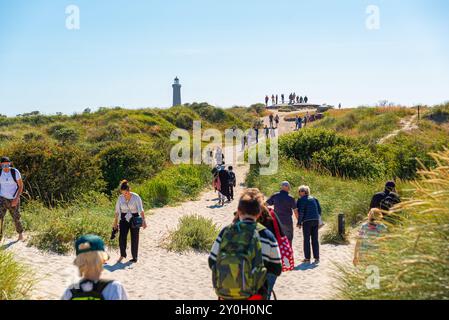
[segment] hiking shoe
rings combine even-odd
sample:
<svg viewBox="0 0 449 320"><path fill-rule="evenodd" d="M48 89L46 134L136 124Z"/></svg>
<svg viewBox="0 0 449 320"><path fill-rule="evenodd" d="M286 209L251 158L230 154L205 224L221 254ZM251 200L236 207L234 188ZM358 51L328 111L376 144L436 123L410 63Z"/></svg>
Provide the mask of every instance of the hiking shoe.
<svg viewBox="0 0 449 320"><path fill-rule="evenodd" d="M136 263L139 261L136 259L131 259L130 262L132 263Z"/></svg>
<svg viewBox="0 0 449 320"><path fill-rule="evenodd" d="M320 262L320 260L319 259L315 259L314 264L318 265Z"/></svg>
<svg viewBox="0 0 449 320"><path fill-rule="evenodd" d="M304 263L309 263L312 261L309 259L305 259L301 262Z"/></svg>

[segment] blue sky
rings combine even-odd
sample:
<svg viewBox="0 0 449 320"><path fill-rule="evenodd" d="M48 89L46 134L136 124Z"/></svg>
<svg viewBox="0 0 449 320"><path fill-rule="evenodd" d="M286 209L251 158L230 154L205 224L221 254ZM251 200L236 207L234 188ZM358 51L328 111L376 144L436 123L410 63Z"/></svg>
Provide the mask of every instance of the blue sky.
<svg viewBox="0 0 449 320"><path fill-rule="evenodd" d="M449 0L347 0L343 1L325 0L247 0L243 1L191 0L70 0L0 0L0 113L10 115L37 110L46 113L82 111L86 107L114 106L119 105L129 108L150 107L168 107L171 103L171 85L174 77L179 75L183 89L183 102L205 101L223 107L261 102L265 94L294 92L310 96L311 102L350 106L373 104L382 99L409 105L420 103L434 104L449 100ZM65 7L74 4L80 8L80 30L67 30ZM368 16L366 9L369 4L380 8L380 30L367 30L365 22Z"/></svg>

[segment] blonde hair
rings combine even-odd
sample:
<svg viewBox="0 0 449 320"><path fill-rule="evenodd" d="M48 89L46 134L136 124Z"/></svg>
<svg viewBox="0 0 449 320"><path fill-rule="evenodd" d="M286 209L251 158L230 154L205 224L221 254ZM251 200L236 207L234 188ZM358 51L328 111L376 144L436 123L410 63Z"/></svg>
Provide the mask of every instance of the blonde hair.
<svg viewBox="0 0 449 320"><path fill-rule="evenodd" d="M383 215L381 210L376 208L374 208L370 210L368 214L368 219L370 222L374 222L381 221L383 219Z"/></svg>
<svg viewBox="0 0 449 320"><path fill-rule="evenodd" d="M310 195L310 187L308 186L303 185L299 187L298 192L304 192L307 194L305 195Z"/></svg>
<svg viewBox="0 0 449 320"><path fill-rule="evenodd" d="M103 271L103 267L104 263L109 259L106 253L102 251L92 251L90 252L82 253L78 255L74 261L74 265L78 267L81 278L82 277L87 274L93 274L97 273L99 274Z"/></svg>

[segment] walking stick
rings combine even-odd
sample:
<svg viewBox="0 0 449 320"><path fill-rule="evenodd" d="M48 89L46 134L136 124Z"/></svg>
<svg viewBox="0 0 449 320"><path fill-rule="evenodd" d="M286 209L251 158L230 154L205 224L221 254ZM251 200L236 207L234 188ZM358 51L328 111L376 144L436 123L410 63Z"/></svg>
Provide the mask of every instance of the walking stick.
<svg viewBox="0 0 449 320"><path fill-rule="evenodd" d="M4 219L2 218L0 218L0 244L3 238L3 229Z"/></svg>

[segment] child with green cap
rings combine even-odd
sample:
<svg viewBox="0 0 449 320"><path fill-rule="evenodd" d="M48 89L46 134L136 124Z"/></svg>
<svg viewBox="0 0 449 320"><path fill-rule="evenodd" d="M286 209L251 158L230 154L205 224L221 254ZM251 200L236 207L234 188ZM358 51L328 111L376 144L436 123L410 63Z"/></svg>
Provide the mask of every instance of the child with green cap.
<svg viewBox="0 0 449 320"><path fill-rule="evenodd" d="M95 235L84 235L75 241L76 258L74 264L78 267L81 279L78 283L71 285L65 292L62 298L64 300L127 300L127 293L121 284L116 281L104 280L100 279L104 264L109 258L105 251L104 243L102 239Z"/></svg>

